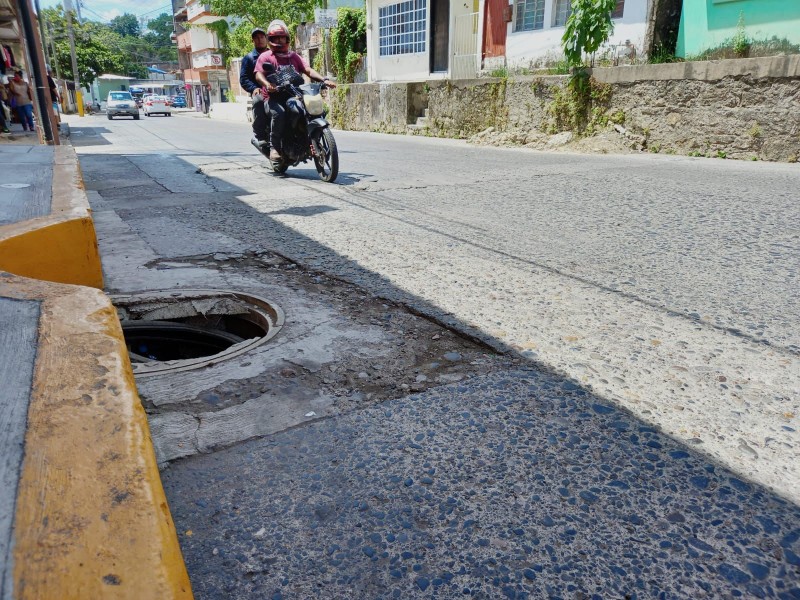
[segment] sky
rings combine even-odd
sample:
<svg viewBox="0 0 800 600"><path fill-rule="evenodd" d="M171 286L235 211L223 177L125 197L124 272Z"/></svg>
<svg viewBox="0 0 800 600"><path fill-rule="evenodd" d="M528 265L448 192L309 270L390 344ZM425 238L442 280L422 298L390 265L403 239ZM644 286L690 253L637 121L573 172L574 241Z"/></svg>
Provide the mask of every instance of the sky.
<svg viewBox="0 0 800 600"><path fill-rule="evenodd" d="M163 13L172 13L170 0L81 0L81 14L82 18L96 21L107 22L117 16L127 13L148 19L154 18ZM63 0L40 0L39 5L43 8L63 4ZM76 0L72 0L73 6Z"/></svg>

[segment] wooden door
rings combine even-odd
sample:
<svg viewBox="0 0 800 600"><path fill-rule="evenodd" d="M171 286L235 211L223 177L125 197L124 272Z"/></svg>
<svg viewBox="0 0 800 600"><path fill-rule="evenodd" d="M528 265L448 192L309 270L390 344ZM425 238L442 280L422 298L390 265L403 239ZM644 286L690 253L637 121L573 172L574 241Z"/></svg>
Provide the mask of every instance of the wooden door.
<svg viewBox="0 0 800 600"><path fill-rule="evenodd" d="M447 72L449 68L449 34L450 0L431 0L431 43L430 66L431 72Z"/></svg>
<svg viewBox="0 0 800 600"><path fill-rule="evenodd" d="M484 27L483 52L483 58L488 58L501 56L505 56L506 48L507 24L510 20L510 14L512 7L508 4L508 0L487 0Z"/></svg>

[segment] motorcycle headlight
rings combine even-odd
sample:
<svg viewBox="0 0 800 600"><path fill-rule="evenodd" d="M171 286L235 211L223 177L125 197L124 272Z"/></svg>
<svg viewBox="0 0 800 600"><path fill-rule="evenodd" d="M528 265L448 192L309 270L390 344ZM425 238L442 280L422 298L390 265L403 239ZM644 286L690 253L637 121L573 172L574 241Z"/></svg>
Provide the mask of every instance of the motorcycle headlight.
<svg viewBox="0 0 800 600"><path fill-rule="evenodd" d="M314 95L304 95L304 101L306 109L311 116L318 116L323 114L324 108L324 104L321 95L318 94Z"/></svg>

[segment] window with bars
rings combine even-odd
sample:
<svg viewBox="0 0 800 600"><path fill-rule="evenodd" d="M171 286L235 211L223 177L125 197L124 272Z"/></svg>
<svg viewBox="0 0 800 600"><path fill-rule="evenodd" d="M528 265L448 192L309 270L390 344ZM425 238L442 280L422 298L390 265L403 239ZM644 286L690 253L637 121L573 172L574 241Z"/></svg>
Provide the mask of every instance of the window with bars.
<svg viewBox="0 0 800 600"><path fill-rule="evenodd" d="M571 12L571 0L555 0L553 15L553 27L564 26Z"/></svg>
<svg viewBox="0 0 800 600"><path fill-rule="evenodd" d="M379 9L379 56L386 56L415 53L421 53L426 51L426 0L408 0L403 2L386 6Z"/></svg>
<svg viewBox="0 0 800 600"><path fill-rule="evenodd" d="M516 0L516 17L514 31L525 31L543 29L544 18L545 0Z"/></svg>
<svg viewBox="0 0 800 600"><path fill-rule="evenodd" d="M611 18L614 19L622 18L623 16L625 0L617 0L614 10L612 11Z"/></svg>

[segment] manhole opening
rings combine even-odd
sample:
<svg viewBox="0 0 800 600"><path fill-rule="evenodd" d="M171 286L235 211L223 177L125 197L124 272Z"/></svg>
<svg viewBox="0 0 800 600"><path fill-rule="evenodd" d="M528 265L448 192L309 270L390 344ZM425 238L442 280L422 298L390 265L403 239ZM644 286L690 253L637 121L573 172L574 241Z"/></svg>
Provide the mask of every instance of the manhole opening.
<svg viewBox="0 0 800 600"><path fill-rule="evenodd" d="M276 305L262 298L236 292L201 290L184 290L179 292L165 291L113 297L122 328L134 373L142 375L202 367L246 352L274 337L283 324L283 313Z"/></svg>

